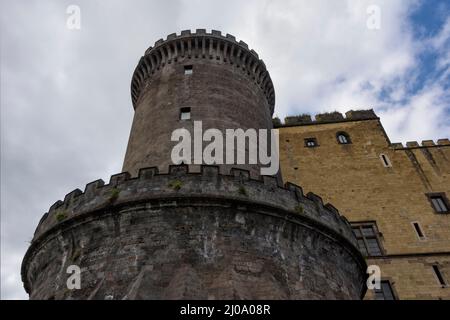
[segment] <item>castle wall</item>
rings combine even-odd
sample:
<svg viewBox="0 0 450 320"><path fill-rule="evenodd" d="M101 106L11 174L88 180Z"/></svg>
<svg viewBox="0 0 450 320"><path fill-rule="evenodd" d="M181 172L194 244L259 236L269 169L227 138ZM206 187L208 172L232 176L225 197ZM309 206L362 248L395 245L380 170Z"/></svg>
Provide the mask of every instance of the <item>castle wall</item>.
<svg viewBox="0 0 450 320"><path fill-rule="evenodd" d="M233 36L199 29L193 34L189 31L169 35L166 40L159 40L145 52L133 74L131 92L135 113L122 174L113 175L107 186L100 180L88 184L83 192L77 189L67 194L63 201L57 201L41 219L22 263L22 279L26 290L32 299L361 299L366 291L366 263L359 250L349 222L335 208L313 193L304 194L301 187L288 183L282 187L280 176L260 176L261 164L205 166L172 165L171 152L176 142L170 143L173 130L185 127L192 133L196 120L202 120L203 131L209 129L271 129L275 95L272 82L263 62L243 41L237 42ZM74 265L81 267L81 289L71 290L66 286L67 268ZM181 108L190 108L190 120L180 118Z"/></svg>
<svg viewBox="0 0 450 320"><path fill-rule="evenodd" d="M359 299L365 292L365 263L358 250L348 222L330 205L324 205L320 198L313 194L303 195L301 188L290 184L283 188L278 186L276 178L266 177L261 180L249 179L249 171L233 170L231 175L220 175L217 167L202 167L201 173L188 172L186 166L171 166L169 174L159 174L156 168L141 170L137 178L132 179L126 174L113 176L108 186L99 181L88 184L84 192L77 190L68 194L64 200L54 204L39 224L22 266L22 277L31 299L180 299ZM66 286L67 275L66 270L71 264L81 267L81 290L68 290Z"/></svg>
<svg viewBox="0 0 450 320"><path fill-rule="evenodd" d="M373 114L368 113L359 118L357 114L313 122L310 119L300 123L301 119L295 119L294 124L280 128L280 157L282 173L285 180L300 184L307 191L313 191L332 203L352 222L375 221L379 231L384 253L384 258L371 259L368 263L379 264L382 268L382 275L392 280L400 298L450 298L450 289L441 286L434 275L432 268L432 262L438 264L446 279L450 280L450 214L437 214L432 207L426 194L442 192L450 196L450 142L444 139L435 144L431 141L425 141L420 145L412 141L405 146L398 144L391 144L378 118ZM350 136L352 144L338 144L336 134L342 131ZM316 138L319 146L312 148L305 148L305 138ZM412 224L414 221L419 223L425 237L419 238ZM386 167L381 157L381 153L385 155L392 166Z"/></svg>

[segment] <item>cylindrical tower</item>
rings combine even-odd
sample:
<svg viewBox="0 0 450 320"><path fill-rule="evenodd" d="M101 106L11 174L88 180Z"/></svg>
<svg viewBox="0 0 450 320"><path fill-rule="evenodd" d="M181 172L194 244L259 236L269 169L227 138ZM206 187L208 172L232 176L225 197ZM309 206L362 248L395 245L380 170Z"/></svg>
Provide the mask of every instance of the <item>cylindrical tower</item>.
<svg viewBox="0 0 450 320"><path fill-rule="evenodd" d="M135 176L142 167L157 166L161 172L167 172L169 165L173 164L171 160L171 150L177 142L171 142L171 134L175 129L186 128L193 133L193 121L202 121L202 130L217 129L225 133L225 129L271 129L275 98L273 84L264 63L253 50L249 50L247 44L228 34L223 37L219 31L208 33L203 29L199 29L194 33L183 31L179 37L175 34L169 35L165 41L159 40L145 52L134 72L131 88L133 105L135 113L123 169ZM246 164L237 167L250 170L252 176L260 175L259 164L253 165ZM223 172L229 172L230 166L222 166ZM189 120L182 120L184 110Z"/></svg>
<svg viewBox="0 0 450 320"><path fill-rule="evenodd" d="M278 177L260 175L260 164L241 165L229 170L227 166L200 165L196 168L188 165L171 165L171 132L182 127L192 130L192 121L201 120L203 129L270 129L274 102L273 86L264 65L255 53L229 35L222 37L219 32L206 33L203 29L193 34L185 30L180 37L174 34L147 51L135 71L132 82L132 95L135 114L123 172L112 177L107 185L101 179L87 184L84 191L77 189L67 194L63 201L56 201L40 220L22 264L22 279L31 299L360 299L365 293L366 263L358 248L350 224L332 205L323 203L321 198L311 193L304 195L301 188L289 183L282 185ZM79 270L79 287L68 286L73 270Z"/></svg>

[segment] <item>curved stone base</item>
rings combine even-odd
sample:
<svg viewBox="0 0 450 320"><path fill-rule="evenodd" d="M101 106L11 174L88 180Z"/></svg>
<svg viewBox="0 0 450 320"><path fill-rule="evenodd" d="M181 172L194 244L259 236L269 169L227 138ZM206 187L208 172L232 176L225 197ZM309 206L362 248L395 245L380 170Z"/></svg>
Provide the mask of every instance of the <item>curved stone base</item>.
<svg viewBox="0 0 450 320"><path fill-rule="evenodd" d="M257 191L271 192L263 182L238 182L227 176L219 185L228 189L228 196L215 195L210 184L210 194L183 194L183 188L191 190L190 183L197 181L200 188L209 179L179 174L180 189L166 194L161 189L158 196L127 202L126 192L139 181L130 179L130 184L120 183L115 188L122 186L123 202L119 198L94 210L88 210L59 222L51 227L52 219L60 214L62 209L52 209L41 223L32 245L24 260L22 276L32 299L294 299L360 299L364 292L365 262L355 247L345 236L322 224L307 217L307 213L324 217L309 198L303 197L301 214L255 200ZM66 282L69 276L66 271L69 264L81 267L81 290L67 290ZM101 198L99 194L90 197L86 194L84 199L69 198L58 207L75 211L83 205L91 205ZM153 189L158 185L170 186L173 176L167 175L162 182L153 176L153 184L140 182L139 188ZM237 189L245 185L246 195L233 197L232 185ZM277 196L287 207L287 200ZM288 195L294 193L283 189Z"/></svg>

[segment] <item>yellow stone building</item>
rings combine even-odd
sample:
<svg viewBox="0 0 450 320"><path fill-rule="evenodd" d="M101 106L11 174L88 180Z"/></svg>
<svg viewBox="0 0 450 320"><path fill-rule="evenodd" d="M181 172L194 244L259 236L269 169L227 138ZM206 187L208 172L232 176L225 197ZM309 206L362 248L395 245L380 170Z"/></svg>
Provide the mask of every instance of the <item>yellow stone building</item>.
<svg viewBox="0 0 450 320"><path fill-rule="evenodd" d="M378 265L381 270L382 285L380 290L367 290L366 299L450 299L450 186L450 141L446 139L438 140L436 144L432 141L408 142L405 147L400 143L391 143L379 119L372 110L348 111L345 117L337 112L317 115L313 121L308 115L286 118L283 125L278 118L273 120L280 133L280 162L284 180L303 186L304 193L313 192L321 196L324 202L332 203L351 222L361 250L367 257L368 265Z"/></svg>

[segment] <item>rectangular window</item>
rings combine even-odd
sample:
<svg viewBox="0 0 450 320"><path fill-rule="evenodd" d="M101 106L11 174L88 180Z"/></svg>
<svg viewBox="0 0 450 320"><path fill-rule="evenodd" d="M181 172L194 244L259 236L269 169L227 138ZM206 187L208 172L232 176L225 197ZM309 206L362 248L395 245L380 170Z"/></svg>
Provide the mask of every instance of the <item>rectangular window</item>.
<svg viewBox="0 0 450 320"><path fill-rule="evenodd" d="M447 286L447 282L445 280L442 274L438 265L433 265L432 267L438 281L440 285L445 286Z"/></svg>
<svg viewBox="0 0 450 320"><path fill-rule="evenodd" d="M430 194L426 194L432 206L436 213L450 213L450 209L449 208L450 206L447 198L445 194L446 193L434 193Z"/></svg>
<svg viewBox="0 0 450 320"><path fill-rule="evenodd" d="M368 256L379 256L384 255L380 243L381 243L378 234L379 234L375 223L371 222L369 223L358 223L352 225L353 232L357 240L358 246L363 255Z"/></svg>
<svg viewBox="0 0 450 320"><path fill-rule="evenodd" d="M417 222L413 222L412 224L415 230L418 237L422 240L426 237L425 236L421 228L419 223Z"/></svg>
<svg viewBox="0 0 450 320"><path fill-rule="evenodd" d="M184 73L185 75L189 75L193 74L193 66L191 65L185 65L184 68Z"/></svg>
<svg viewBox="0 0 450 320"><path fill-rule="evenodd" d="M443 198L439 196L435 196L437 197L432 197L431 200L434 207L437 212L444 212L448 211L448 209L445 203Z"/></svg>
<svg viewBox="0 0 450 320"><path fill-rule="evenodd" d="M380 289L375 289L375 300L396 300L390 281L386 280L382 280L380 284Z"/></svg>
<svg viewBox="0 0 450 320"><path fill-rule="evenodd" d="M318 146L317 139L315 138L307 138L303 141L305 141L305 147L309 147L310 148Z"/></svg>
<svg viewBox="0 0 450 320"><path fill-rule="evenodd" d="M191 118L191 111L189 107L184 107L186 108L181 108L180 111L180 120L190 120Z"/></svg>

